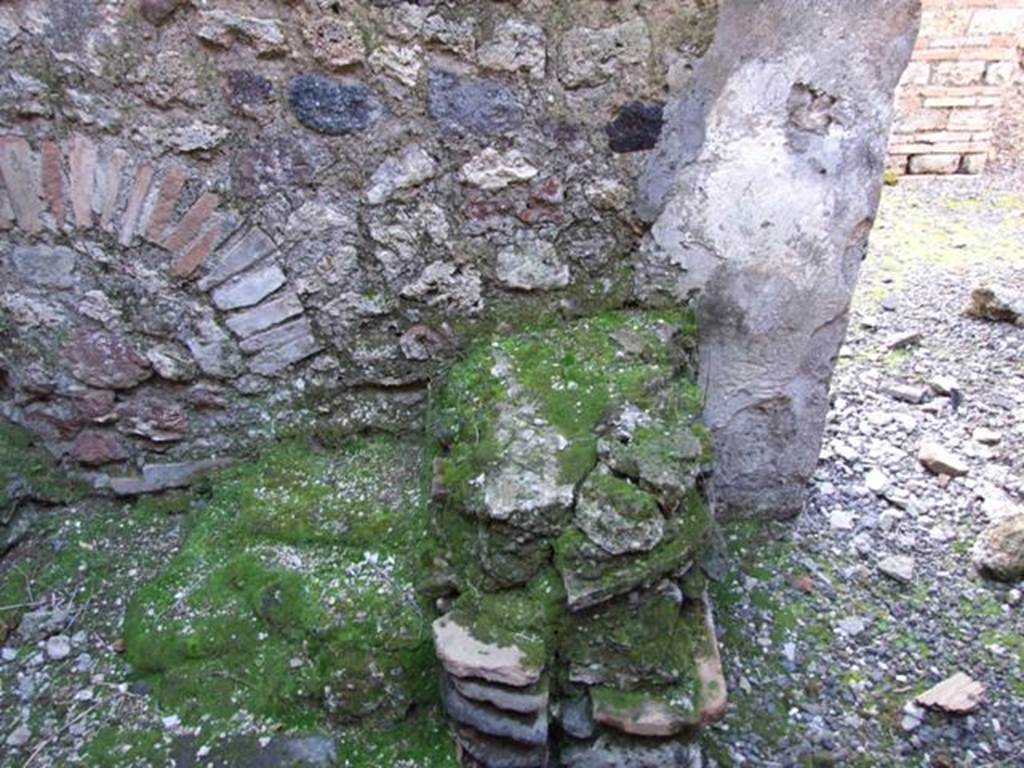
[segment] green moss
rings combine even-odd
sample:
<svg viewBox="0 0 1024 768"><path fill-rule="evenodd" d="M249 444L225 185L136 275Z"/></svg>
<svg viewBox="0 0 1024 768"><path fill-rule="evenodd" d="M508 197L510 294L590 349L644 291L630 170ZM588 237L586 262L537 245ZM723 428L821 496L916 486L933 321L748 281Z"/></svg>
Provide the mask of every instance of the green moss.
<svg viewBox="0 0 1024 768"><path fill-rule="evenodd" d="M570 573L583 582L590 582L587 590L606 595L622 594L651 579L667 573L691 561L704 546L711 528L711 517L698 490L690 489L678 516L668 521L661 541L650 552L616 557L598 557L594 546L584 534L575 527L570 528L555 541L555 563L560 571Z"/></svg>
<svg viewBox="0 0 1024 768"><path fill-rule="evenodd" d="M88 765L98 768L138 768L142 766L162 766L168 764L171 757L169 745L160 731L152 730L144 730L130 731L108 726L96 732L85 748L84 753Z"/></svg>
<svg viewBox="0 0 1024 768"><path fill-rule="evenodd" d="M227 719L240 709L296 727L316 725L323 717L351 724L371 714L382 721L401 717L413 704L431 702L437 690L433 681L434 661L425 614L412 591L424 558L422 530L428 525L415 462L407 462L405 451L419 449L385 438L352 441L344 450L327 456L293 443L273 447L256 461L234 467L213 479L207 504L193 511L188 539L166 570L132 597L125 618L126 655L139 674L151 679L161 704L179 712L187 722L205 715Z"/></svg>
<svg viewBox="0 0 1024 768"><path fill-rule="evenodd" d="M399 727L383 729L365 729L355 733L341 735L338 747L339 763L347 768L380 768L384 766L406 766L418 768L458 768L454 742L451 737L448 724L436 708L427 708L413 718L402 722Z"/></svg>
<svg viewBox="0 0 1024 768"><path fill-rule="evenodd" d="M588 493L602 500L602 504L612 508L625 519L635 522L643 522L653 520L661 515L656 499L650 494L640 489L637 485L609 473L595 472L587 478L586 487Z"/></svg>
<svg viewBox="0 0 1024 768"><path fill-rule="evenodd" d="M524 653L529 664L541 668L553 654L564 613L565 595L560 576L550 567L524 588L486 593L471 590L463 593L456 602L453 609L455 619L481 641L504 646L515 645Z"/></svg>
<svg viewBox="0 0 1024 768"><path fill-rule="evenodd" d="M30 433L5 421L0 421L0 510L6 510L18 500L9 495L14 487L23 489L18 494L32 497L48 503L59 504L70 504L81 498L86 490L82 483L69 477L57 468L54 462L36 442ZM0 511L0 519L6 516Z"/></svg>
<svg viewBox="0 0 1024 768"><path fill-rule="evenodd" d="M160 494L153 494L141 497L136 501L134 509L135 513L142 518L149 519L157 519L168 516L188 514L196 497L189 491L178 491L170 491Z"/></svg>
<svg viewBox="0 0 1024 768"><path fill-rule="evenodd" d="M610 312L559 326L547 326L482 341L462 361L451 367L438 385L431 388L428 428L430 437L442 445L442 474L450 505L472 509L478 490L472 482L498 458L500 449L494 435L499 407L513 397L494 369L500 362L538 407L541 415L567 439L559 457L563 482L579 482L593 467L597 456L595 428L612 403L630 401L642 406L653 405L655 383L668 381L688 360L686 355L696 331L695 315L684 310L639 313ZM697 386L682 379L678 384L677 404L688 409L690 417L699 410L700 395ZM658 331L669 327L678 328L683 342L675 349L659 340ZM626 355L614 335L628 335L630 343L642 349L638 354Z"/></svg>
<svg viewBox="0 0 1024 768"><path fill-rule="evenodd" d="M26 548L24 556L0 560L0 621L0 637L17 624L22 614L32 607L32 602L52 596L61 602L72 601L79 605L88 604L93 597L121 578L128 567L124 549L131 546L130 567L145 569L161 555L148 549L140 550L131 543L136 537L153 537L167 534L163 526L131 510L127 515L123 506L106 501L92 500L89 504L77 507L75 516L50 517L39 521L32 536L43 545Z"/></svg>
<svg viewBox="0 0 1024 768"><path fill-rule="evenodd" d="M700 723L698 688L696 678L689 678L685 684L650 690L625 690L604 686L595 686L589 690L595 708L599 708L605 712L633 719L652 706L656 706L672 718L692 726Z"/></svg>
<svg viewBox="0 0 1024 768"><path fill-rule="evenodd" d="M653 691L659 685L696 692L697 680L694 659L705 639L703 618L699 612L682 611L672 599L656 595L647 595L637 604L621 598L570 616L559 650L560 655L572 665L599 672L608 684L624 691L640 687Z"/></svg>

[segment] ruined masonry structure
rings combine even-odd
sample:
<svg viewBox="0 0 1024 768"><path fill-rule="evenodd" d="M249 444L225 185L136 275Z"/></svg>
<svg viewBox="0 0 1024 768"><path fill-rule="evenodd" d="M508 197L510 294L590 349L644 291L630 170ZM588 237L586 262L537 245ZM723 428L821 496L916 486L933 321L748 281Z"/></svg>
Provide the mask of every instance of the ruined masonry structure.
<svg viewBox="0 0 1024 768"><path fill-rule="evenodd" d="M714 31L715 6L702 0L642 2L398 2L394 0L193 3L182 0L15 0L0 6L0 413L35 433L50 450L102 488L129 494L177 486L242 449L292 432L330 443L363 429L419 430L429 380L487 330L522 326L546 316L583 317L635 301L631 267L643 227L632 208L642 161L659 139L665 100L688 82Z"/></svg>
<svg viewBox="0 0 1024 768"><path fill-rule="evenodd" d="M880 194L895 88L913 48L921 13L919 0L790 0L492 1L307 0L200 3L183 0L16 0L0 7L0 411L99 487L126 496L180 486L246 447L293 434L329 447L360 431L428 432L430 501L421 590L442 614L432 623L442 699L465 765L499 768L696 765L698 727L723 714L726 695L704 581L711 562L713 515L795 515L820 448L830 378ZM416 700L400 669L365 669L377 694L365 702L357 685L327 656L308 682L328 689L327 706L342 719ZM148 624L130 621L129 656L164 674L188 632ZM234 502L215 510L192 547L225 546ZM421 638L402 620L396 659L418 651ZM334 489L377 482L349 465ZM333 529L321 533L340 557L344 536ZM411 490L403 513L424 512L407 477Z"/></svg>
<svg viewBox="0 0 1024 768"><path fill-rule="evenodd" d="M995 123L1002 109L1024 109L1024 105L1006 102L1024 66L1024 0L923 0L921 30L912 59L902 78L897 95L897 113L891 137L889 166L899 173L925 174L982 173L990 156Z"/></svg>
<svg viewBox="0 0 1024 768"><path fill-rule="evenodd" d="M695 322L691 312L606 313L572 324L499 337L480 344L432 390L428 424L433 456L431 489L434 533L439 544L432 587L444 614L432 624L437 653L443 667L441 693L466 765L500 767L633 765L699 766L700 754L693 741L701 725L725 714L726 690L701 566L711 548L711 519L704 496L704 480L711 461L710 436L699 420L701 397L695 381Z"/></svg>

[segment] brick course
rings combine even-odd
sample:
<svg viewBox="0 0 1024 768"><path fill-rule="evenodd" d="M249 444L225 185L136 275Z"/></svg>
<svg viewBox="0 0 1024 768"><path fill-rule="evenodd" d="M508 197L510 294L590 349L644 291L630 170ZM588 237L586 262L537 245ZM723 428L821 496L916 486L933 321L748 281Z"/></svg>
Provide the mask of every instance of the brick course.
<svg viewBox="0 0 1024 768"><path fill-rule="evenodd" d="M1024 0L923 0L921 29L913 59L902 78L897 97L897 112L890 141L889 166L898 173L980 173L992 152L992 128L1010 93L1024 58Z"/></svg>

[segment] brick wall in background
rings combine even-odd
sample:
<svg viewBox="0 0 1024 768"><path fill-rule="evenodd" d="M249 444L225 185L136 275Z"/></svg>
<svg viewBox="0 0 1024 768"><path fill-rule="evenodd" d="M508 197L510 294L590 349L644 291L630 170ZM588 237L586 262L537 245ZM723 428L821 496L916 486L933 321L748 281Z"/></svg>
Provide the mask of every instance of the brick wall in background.
<svg viewBox="0 0 1024 768"><path fill-rule="evenodd" d="M1013 85L1021 75L1022 55L1024 51L1024 0L923 0L922 24L916 50L899 86L896 116L890 143L890 166L898 173L925 174L981 173L992 154L998 118L1014 91Z"/></svg>

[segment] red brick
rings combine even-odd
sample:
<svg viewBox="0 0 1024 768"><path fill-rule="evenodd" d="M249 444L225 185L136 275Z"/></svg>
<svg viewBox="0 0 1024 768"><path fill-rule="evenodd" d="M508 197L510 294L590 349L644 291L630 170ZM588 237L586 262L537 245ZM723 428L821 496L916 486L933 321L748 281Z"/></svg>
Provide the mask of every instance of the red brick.
<svg viewBox="0 0 1024 768"><path fill-rule="evenodd" d="M213 222L199 237L194 240L189 248L175 256L170 267L171 274L177 277L188 277L203 263L223 237L225 225L219 218L215 218Z"/></svg>
<svg viewBox="0 0 1024 768"><path fill-rule="evenodd" d="M147 163L143 163L137 170L124 212L122 216L119 243L123 246L130 245L136 233L143 204L147 196L153 176L153 167Z"/></svg>
<svg viewBox="0 0 1024 768"><path fill-rule="evenodd" d="M162 244L176 255L181 251L192 241L203 228L221 200L215 193L206 192L194 203L181 219L174 230Z"/></svg>
<svg viewBox="0 0 1024 768"><path fill-rule="evenodd" d="M144 236L150 241L158 244L162 242L164 233L175 211L185 180L185 171L180 165L172 165L163 178L144 230Z"/></svg>
<svg viewBox="0 0 1024 768"><path fill-rule="evenodd" d="M71 203L77 228L88 228L92 226L92 199L95 187L95 176L97 161L97 147L93 141L84 136L75 134L72 138L69 153L70 187Z"/></svg>
<svg viewBox="0 0 1024 768"><path fill-rule="evenodd" d="M124 167L128 157L127 152L119 148L112 151L104 170L104 183L100 203L100 227L107 231L112 231L113 227L112 223L120 191Z"/></svg>
<svg viewBox="0 0 1024 768"><path fill-rule="evenodd" d="M36 162L29 144L24 138L17 136L2 136L0 140L0 175L8 192L11 206L19 227L27 233L37 233L41 228L40 216L42 208L37 180Z"/></svg>
<svg viewBox="0 0 1024 768"><path fill-rule="evenodd" d="M41 145L41 183L44 196L59 229L63 226L65 218L64 198L62 168L62 157L59 145L53 141L47 141Z"/></svg>

